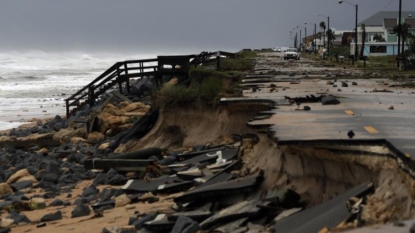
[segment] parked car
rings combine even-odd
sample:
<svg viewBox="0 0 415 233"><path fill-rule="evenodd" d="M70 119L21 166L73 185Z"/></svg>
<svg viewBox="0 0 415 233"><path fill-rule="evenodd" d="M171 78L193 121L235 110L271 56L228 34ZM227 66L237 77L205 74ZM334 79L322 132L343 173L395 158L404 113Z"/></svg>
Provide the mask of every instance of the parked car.
<svg viewBox="0 0 415 233"><path fill-rule="evenodd" d="M296 60L300 60L300 53L297 48L291 48L287 49L284 53L284 60L294 59Z"/></svg>
<svg viewBox="0 0 415 233"><path fill-rule="evenodd" d="M279 47L277 47L272 50L275 52L281 52L281 48Z"/></svg>

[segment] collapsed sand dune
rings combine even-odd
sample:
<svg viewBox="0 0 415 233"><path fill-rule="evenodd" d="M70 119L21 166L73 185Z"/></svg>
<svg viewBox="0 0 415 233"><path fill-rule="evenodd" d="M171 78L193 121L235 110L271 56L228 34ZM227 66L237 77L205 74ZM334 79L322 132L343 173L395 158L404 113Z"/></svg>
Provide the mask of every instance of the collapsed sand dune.
<svg viewBox="0 0 415 233"><path fill-rule="evenodd" d="M246 122L260 111L264 111L269 109L269 105L244 105L222 106L216 108L212 107L189 106L181 108L162 109L156 124L150 132L144 137L137 141L130 142L131 144L127 147L129 151L134 151L146 147L178 148L189 147L196 145L203 145L209 143L214 143L215 141L222 142L228 138L233 134L243 134L257 132L247 127Z"/></svg>
<svg viewBox="0 0 415 233"><path fill-rule="evenodd" d="M280 146L271 138L264 134L259 134L260 142L255 144L247 142L243 144L240 154L245 163L240 171L241 175L251 174L264 169L266 178L261 188L265 189L286 188L293 189L301 195L304 206L308 208L324 202L353 187L368 181L374 182L375 188L375 193L368 197L367 206L363 214L363 218L368 224L383 223L394 220L408 219L414 217L413 203L415 190L415 184L411 176L400 168L396 159L390 156L391 152L382 146L378 146L355 148L344 148L338 151L332 150L333 144L326 147ZM210 143L220 143L225 141L233 134L258 133L254 129L247 127L246 122L260 111L268 110L270 106L254 104L250 105L242 105L235 104L214 108L204 108L192 106L178 109L163 109L155 126L145 137L128 145L128 150L132 151L147 147L154 146L168 148L183 148Z"/></svg>

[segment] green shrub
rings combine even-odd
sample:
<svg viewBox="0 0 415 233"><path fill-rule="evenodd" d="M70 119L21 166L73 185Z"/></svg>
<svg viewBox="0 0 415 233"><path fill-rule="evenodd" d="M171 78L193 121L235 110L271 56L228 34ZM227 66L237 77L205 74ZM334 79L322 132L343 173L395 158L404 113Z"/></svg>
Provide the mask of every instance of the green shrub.
<svg viewBox="0 0 415 233"><path fill-rule="evenodd" d="M140 116L133 116L129 118L128 118L126 122L128 124L133 124L138 120L140 119Z"/></svg>

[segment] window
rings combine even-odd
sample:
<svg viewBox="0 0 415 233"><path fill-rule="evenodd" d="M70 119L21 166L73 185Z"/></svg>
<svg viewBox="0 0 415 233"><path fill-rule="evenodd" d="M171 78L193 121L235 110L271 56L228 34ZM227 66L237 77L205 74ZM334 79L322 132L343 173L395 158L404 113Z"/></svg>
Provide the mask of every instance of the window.
<svg viewBox="0 0 415 233"><path fill-rule="evenodd" d="M370 53L386 53L386 46L370 46Z"/></svg>

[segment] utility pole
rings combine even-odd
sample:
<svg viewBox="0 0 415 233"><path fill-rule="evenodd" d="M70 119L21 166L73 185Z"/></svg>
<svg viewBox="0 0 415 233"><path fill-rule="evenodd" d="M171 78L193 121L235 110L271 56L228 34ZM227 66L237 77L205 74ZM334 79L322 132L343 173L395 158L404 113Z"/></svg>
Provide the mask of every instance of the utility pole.
<svg viewBox="0 0 415 233"><path fill-rule="evenodd" d="M317 55L316 46L317 34L316 27L316 23L313 25L315 26L314 29L314 51L315 57Z"/></svg>
<svg viewBox="0 0 415 233"><path fill-rule="evenodd" d="M397 67L400 67L400 49L401 37L402 31L401 18L402 4L402 0L400 0L399 3L399 10L398 27L398 48L397 63ZM402 43L404 43L403 40Z"/></svg>
<svg viewBox="0 0 415 233"><path fill-rule="evenodd" d="M358 21L358 4L355 5L356 10L355 23L355 61L357 61L358 55L358 47L357 49L358 35L357 27ZM362 42L363 44L363 41Z"/></svg>
<svg viewBox="0 0 415 233"><path fill-rule="evenodd" d="M355 61L357 61L358 55L358 4L353 4L347 1L343 0L339 0L339 4L343 4L341 3L345 2L353 6L355 6L355 50L354 55ZM362 40L362 44L363 46L363 42Z"/></svg>
<svg viewBox="0 0 415 233"><path fill-rule="evenodd" d="M302 45L300 44L302 44L301 41L302 43L301 37L302 39L301 32L301 28L300 30L300 34L299 47L301 52Z"/></svg>
<svg viewBox="0 0 415 233"><path fill-rule="evenodd" d="M328 20L327 25L328 23L327 27L327 31L330 30L330 17L328 16L326 16L319 14L315 16L326 17L327 17L327 22ZM330 55L330 48L329 48L330 46L329 37L327 37L328 41L328 47L327 52L329 58ZM325 48L325 36L326 32L325 30L323 35L324 37L324 44L323 48ZM323 59L324 57L324 52L323 54ZM343 1L341 0L338 2Z"/></svg>
<svg viewBox="0 0 415 233"><path fill-rule="evenodd" d="M328 40L328 47L327 51L328 55L328 58L330 58L330 43L331 37L330 39L328 34L327 36ZM332 32L331 30L330 29L330 17L329 16L327 17L328 23L328 30L330 30L332 34Z"/></svg>
<svg viewBox="0 0 415 233"><path fill-rule="evenodd" d="M313 47L315 56L317 55L316 46L316 41L317 37L316 32L317 34L316 27L316 23L307 22L304 24L308 25L306 24L314 24L314 30L313 43ZM305 30L306 34L307 36L307 33ZM306 31L306 28L305 29Z"/></svg>

